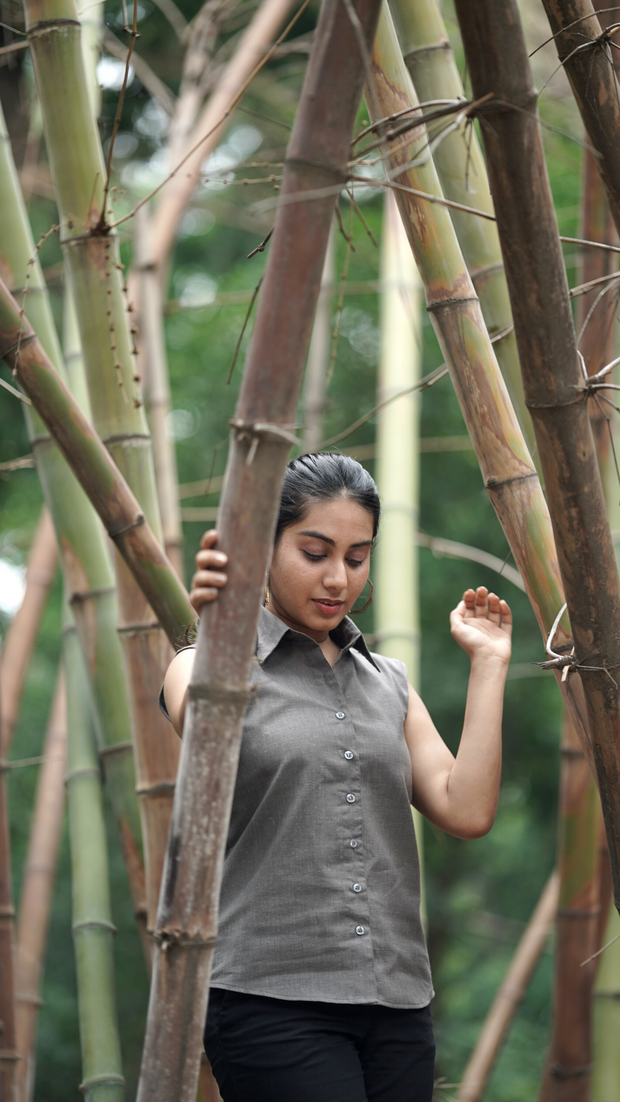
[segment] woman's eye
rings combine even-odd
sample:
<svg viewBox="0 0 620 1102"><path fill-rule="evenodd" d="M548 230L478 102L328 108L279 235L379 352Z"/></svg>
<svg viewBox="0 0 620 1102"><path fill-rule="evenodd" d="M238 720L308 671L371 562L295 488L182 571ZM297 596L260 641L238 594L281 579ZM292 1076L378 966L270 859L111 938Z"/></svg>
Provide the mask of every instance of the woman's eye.
<svg viewBox="0 0 620 1102"><path fill-rule="evenodd" d="M351 566L355 567L359 567L363 565L365 560L364 559L358 560L353 559L349 559L348 561Z"/></svg>
<svg viewBox="0 0 620 1102"><path fill-rule="evenodd" d="M307 551L303 551L307 558L314 562L322 560L325 556L319 553L317 554Z"/></svg>

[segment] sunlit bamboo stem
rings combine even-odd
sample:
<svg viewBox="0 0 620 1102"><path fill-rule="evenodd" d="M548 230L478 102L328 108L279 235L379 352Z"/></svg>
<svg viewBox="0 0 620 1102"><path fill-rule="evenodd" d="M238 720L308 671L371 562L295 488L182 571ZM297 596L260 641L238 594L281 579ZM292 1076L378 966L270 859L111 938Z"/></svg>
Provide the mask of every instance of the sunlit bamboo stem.
<svg viewBox="0 0 620 1102"><path fill-rule="evenodd" d="M420 395L411 393L381 408L377 417L377 452L376 479L382 504L381 535L375 554L375 633L380 653L405 662L410 683L420 692L419 565L417 539L419 500L419 437ZM415 386L421 374L422 331L421 326L421 282L393 195L388 193L385 202L381 245L381 350L376 403L381 404L392 396ZM414 810L421 874L421 913L425 925L426 919L423 868L423 818Z"/></svg>
<svg viewBox="0 0 620 1102"><path fill-rule="evenodd" d="M376 27L379 0L357 0L353 7L355 25L341 0L325 0L288 150L282 193L235 418L218 524L220 547L230 552L228 583L220 598L202 613L184 732L183 748L157 923L153 975L138 1102L194 1102L213 946L217 935L218 897L245 709L248 701L255 633L274 528L282 475L290 447L299 391L335 203L335 186L345 179L351 136L364 76L357 30L368 49ZM236 551L242 544L247 552L241 557Z"/></svg>
<svg viewBox="0 0 620 1102"><path fill-rule="evenodd" d="M15 974L15 914L12 895L10 842L7 797L6 770L1 728L0 730L0 1021L2 1028L0 1035L0 1099L4 1102L18 1102L17 1080L19 1055L17 1049L15 1018Z"/></svg>
<svg viewBox="0 0 620 1102"><path fill-rule="evenodd" d="M469 275L447 209L412 195L407 187L441 196L441 189L432 159L428 159L425 135L417 131L408 144L387 142L387 158L401 215L425 286L427 304L480 465L486 488L505 533L545 640L564 601L558 565L547 505L494 353L477 297ZM379 120L418 103L402 56L389 11L384 4L372 56L373 84L366 101L372 118ZM558 674L559 686L568 700L583 745L589 753L589 739L582 691L576 677L562 683ZM571 645L566 626L555 636L558 649ZM424 152L424 163L410 166Z"/></svg>
<svg viewBox="0 0 620 1102"><path fill-rule="evenodd" d="M33 1096L35 1065L35 1052L38 1012L41 1005L41 980L65 804L66 738L66 703L64 677L60 672L43 748L43 758L38 779L27 855L23 871L17 931L16 975L15 980L17 1049L20 1054L18 1069L18 1102L28 1102Z"/></svg>
<svg viewBox="0 0 620 1102"><path fill-rule="evenodd" d="M494 223L455 209L451 216L481 307L489 334L496 339L494 348L530 451L535 445L531 418L525 406L516 339L512 327L512 316L497 229ZM437 0L391 0L390 6L407 66L420 101L464 98L464 89ZM494 214L484 159L477 135L470 121L464 120L457 128L446 134L435 148L433 156L444 195L452 201ZM453 125L453 119L446 119L446 127Z"/></svg>
<svg viewBox="0 0 620 1102"><path fill-rule="evenodd" d="M7 629L0 654L0 697L1 721L6 754L10 747L17 719L19 705L26 675L41 618L54 577L57 559L56 543L53 525L48 510L43 509L30 549L27 565L24 596L21 605Z"/></svg>
<svg viewBox="0 0 620 1102"><path fill-rule="evenodd" d="M334 279L334 231L332 227L329 238L321 281L321 287L317 304L304 379L302 404L303 408L303 448L306 453L312 453L317 451L324 436L323 429L323 419L325 411L327 374L330 360L330 352L332 325L332 303Z"/></svg>

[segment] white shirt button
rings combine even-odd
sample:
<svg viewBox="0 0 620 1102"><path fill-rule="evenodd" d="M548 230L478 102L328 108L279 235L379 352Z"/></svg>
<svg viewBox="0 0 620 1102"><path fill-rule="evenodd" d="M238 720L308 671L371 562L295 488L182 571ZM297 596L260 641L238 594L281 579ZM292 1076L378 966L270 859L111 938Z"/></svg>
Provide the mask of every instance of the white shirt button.
<svg viewBox="0 0 620 1102"><path fill-rule="evenodd" d="M353 883L353 891L357 893L361 892L362 891L362 887L359 883L355 883L354 885Z"/></svg>
<svg viewBox="0 0 620 1102"><path fill-rule="evenodd" d="M365 929L362 925L358 925L355 929L356 934L360 936L364 934L365 933Z"/></svg>
<svg viewBox="0 0 620 1102"><path fill-rule="evenodd" d="M354 756L353 752L347 749L344 753L344 758L347 760L352 760Z"/></svg>
<svg viewBox="0 0 620 1102"><path fill-rule="evenodd" d="M358 844L358 841L354 839L352 839L349 844L351 848L357 848Z"/></svg>
<svg viewBox="0 0 620 1102"><path fill-rule="evenodd" d="M337 711L339 712L335 713L337 719L341 720L345 718L345 713L341 711Z"/></svg>
<svg viewBox="0 0 620 1102"><path fill-rule="evenodd" d="M355 802L356 798L354 794L350 793L346 795L346 798L347 802L351 803Z"/></svg>

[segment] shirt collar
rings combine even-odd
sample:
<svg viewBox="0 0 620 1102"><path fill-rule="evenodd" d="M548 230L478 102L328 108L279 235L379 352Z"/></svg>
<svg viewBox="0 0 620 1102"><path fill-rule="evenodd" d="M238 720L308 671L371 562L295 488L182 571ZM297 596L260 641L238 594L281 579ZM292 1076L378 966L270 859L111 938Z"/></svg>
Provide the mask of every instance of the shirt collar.
<svg viewBox="0 0 620 1102"><path fill-rule="evenodd" d="M287 634L292 638L296 638L307 643L313 643L310 637L287 627L285 623L267 609L262 606L259 617L256 652L257 659L261 664L269 657ZM369 661L372 666L380 672L380 668L371 655L364 638L358 626L347 616L341 622L329 635L341 647L342 654L351 649L355 649Z"/></svg>

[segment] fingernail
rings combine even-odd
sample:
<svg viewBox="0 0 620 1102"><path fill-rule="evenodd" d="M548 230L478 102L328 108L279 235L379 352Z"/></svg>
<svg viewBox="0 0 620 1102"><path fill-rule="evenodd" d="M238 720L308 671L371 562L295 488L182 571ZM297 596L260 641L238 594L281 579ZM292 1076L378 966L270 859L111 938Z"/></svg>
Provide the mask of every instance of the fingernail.
<svg viewBox="0 0 620 1102"><path fill-rule="evenodd" d="M217 553L216 558L216 562L224 564L227 560L227 556L223 553Z"/></svg>

